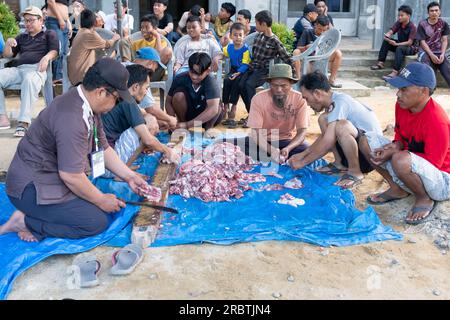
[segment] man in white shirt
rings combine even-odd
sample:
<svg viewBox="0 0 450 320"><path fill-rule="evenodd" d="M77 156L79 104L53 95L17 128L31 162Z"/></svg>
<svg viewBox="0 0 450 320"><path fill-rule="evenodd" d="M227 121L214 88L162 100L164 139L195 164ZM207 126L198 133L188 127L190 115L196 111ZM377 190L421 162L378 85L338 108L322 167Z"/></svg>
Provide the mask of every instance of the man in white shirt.
<svg viewBox="0 0 450 320"><path fill-rule="evenodd" d="M123 36L125 37L131 34L133 29L134 21L134 17L131 15L127 13L128 9L127 0L121 0L122 2L122 24ZM104 28L111 31L116 32L117 32L117 2L118 1L114 2L115 7L114 14L110 14L106 16Z"/></svg>

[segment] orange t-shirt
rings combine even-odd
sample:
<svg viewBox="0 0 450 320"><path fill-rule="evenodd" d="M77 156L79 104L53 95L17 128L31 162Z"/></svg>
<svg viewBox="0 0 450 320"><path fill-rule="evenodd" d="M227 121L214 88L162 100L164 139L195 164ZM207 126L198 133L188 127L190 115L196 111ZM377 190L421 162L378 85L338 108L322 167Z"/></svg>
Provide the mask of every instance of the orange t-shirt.
<svg viewBox="0 0 450 320"><path fill-rule="evenodd" d="M285 140L292 140L296 135L298 129L308 128L310 123L310 109L305 100L300 92L293 90L289 93L286 103L286 107L282 109L278 108L274 103L272 99L272 95L270 89L259 92L254 96L251 102L251 106L248 121L248 127L255 129L279 129L278 137L276 137L276 132L268 132L267 137L268 141Z"/></svg>

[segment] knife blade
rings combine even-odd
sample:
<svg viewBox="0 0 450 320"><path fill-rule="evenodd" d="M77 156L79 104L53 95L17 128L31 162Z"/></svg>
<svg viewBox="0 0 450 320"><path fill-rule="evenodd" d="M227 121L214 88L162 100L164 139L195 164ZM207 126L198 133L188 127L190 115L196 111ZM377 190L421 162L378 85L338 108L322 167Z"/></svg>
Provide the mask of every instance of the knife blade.
<svg viewBox="0 0 450 320"><path fill-rule="evenodd" d="M144 206L157 209L160 210L172 213L180 213L176 209L158 205L153 204L146 202L141 202L123 201L127 204L139 206Z"/></svg>

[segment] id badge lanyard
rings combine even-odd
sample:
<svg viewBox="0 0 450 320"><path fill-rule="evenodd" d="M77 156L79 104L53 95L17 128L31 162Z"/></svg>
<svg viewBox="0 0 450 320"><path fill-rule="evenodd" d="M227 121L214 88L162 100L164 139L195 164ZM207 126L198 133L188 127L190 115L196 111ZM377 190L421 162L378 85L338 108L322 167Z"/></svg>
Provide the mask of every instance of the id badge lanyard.
<svg viewBox="0 0 450 320"><path fill-rule="evenodd" d="M104 151L99 149L99 143L97 126L95 122L94 118L92 119L93 129L93 136L94 140L95 150L91 155L91 165L93 178L96 178L104 174L105 174Z"/></svg>

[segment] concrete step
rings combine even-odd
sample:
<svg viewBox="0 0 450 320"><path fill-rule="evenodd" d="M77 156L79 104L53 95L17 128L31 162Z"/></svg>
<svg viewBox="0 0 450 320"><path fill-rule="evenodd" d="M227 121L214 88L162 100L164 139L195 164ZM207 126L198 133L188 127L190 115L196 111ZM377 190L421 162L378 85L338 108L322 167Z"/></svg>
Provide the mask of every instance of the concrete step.
<svg viewBox="0 0 450 320"><path fill-rule="evenodd" d="M370 68L370 66L375 65L377 62L377 58L374 59L361 56L359 57L355 57L351 56L349 57L343 56L343 58L341 66L345 66L364 67ZM390 69L393 65L393 59L388 58L385 63L385 67Z"/></svg>
<svg viewBox="0 0 450 320"><path fill-rule="evenodd" d="M339 89L332 89L335 91L342 92L350 95L353 97L367 97L371 95L371 90L369 87L365 86L360 83L357 82L352 79L341 78L339 77L337 81L338 83L342 84L343 87Z"/></svg>
<svg viewBox="0 0 450 320"><path fill-rule="evenodd" d="M378 78L358 78L354 79L351 79L358 83L372 89L378 87L386 87L390 86L382 79Z"/></svg>
<svg viewBox="0 0 450 320"><path fill-rule="evenodd" d="M385 75L389 74L392 70L393 69L387 68L380 70L372 70L368 67L354 66L341 66L341 68L339 68L338 76L342 77L343 78L353 79L358 78L365 78L369 79L374 78L380 78Z"/></svg>
<svg viewBox="0 0 450 320"><path fill-rule="evenodd" d="M344 57L363 57L377 59L379 51L380 50L368 50L370 49L365 50L345 49L341 47L339 48L343 54Z"/></svg>

